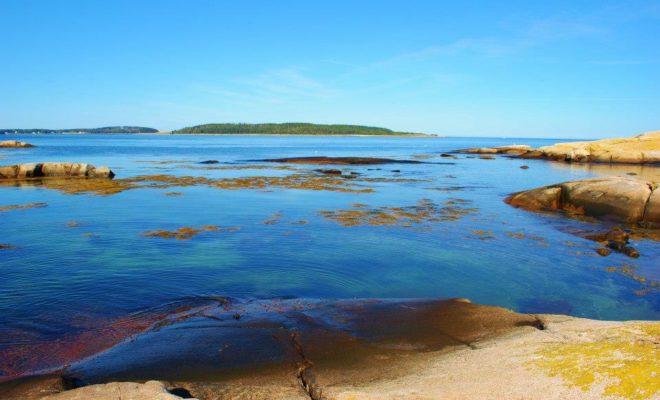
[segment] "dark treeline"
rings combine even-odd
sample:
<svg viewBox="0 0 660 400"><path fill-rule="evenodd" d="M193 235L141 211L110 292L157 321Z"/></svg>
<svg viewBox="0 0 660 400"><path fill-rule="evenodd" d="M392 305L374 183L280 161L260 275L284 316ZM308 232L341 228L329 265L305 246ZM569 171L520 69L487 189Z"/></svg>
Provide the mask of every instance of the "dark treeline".
<svg viewBox="0 0 660 400"><path fill-rule="evenodd" d="M56 129L0 129L0 134L30 134L34 133L45 134L86 133L95 133L99 134L101 133L116 134L125 133L129 134L136 133L155 133L159 131L153 128L133 126L109 126L111 127L89 128Z"/></svg>
<svg viewBox="0 0 660 400"><path fill-rule="evenodd" d="M189 127L174 131L171 133L184 134L262 134L285 135L391 135L414 134L412 133L396 132L385 128L354 125L335 125L304 123L267 123L259 124L237 123L220 123L218 124L206 124Z"/></svg>

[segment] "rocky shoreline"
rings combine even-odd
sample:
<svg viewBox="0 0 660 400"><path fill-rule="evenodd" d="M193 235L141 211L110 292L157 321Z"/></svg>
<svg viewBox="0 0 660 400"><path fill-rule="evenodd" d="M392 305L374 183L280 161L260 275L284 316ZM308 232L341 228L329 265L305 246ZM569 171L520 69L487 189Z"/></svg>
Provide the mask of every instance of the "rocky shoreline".
<svg viewBox="0 0 660 400"><path fill-rule="evenodd" d="M0 384L0 398L32 400L125 399L303 399L325 400L372 399L491 399L514 398L565 399L654 399L660 391L657 375L660 371L660 322L612 322L588 320L564 316L519 314L502 308L474 304L465 299L443 300L363 300L343 301L293 300L239 301L220 298L173 314L136 335L132 335L109 349L70 364L50 375L22 378Z"/></svg>
<svg viewBox="0 0 660 400"><path fill-rule="evenodd" d="M660 164L660 131L644 133L630 138L619 138L582 142L571 142L559 143L549 146L545 146L535 149L525 145L513 145L490 148L486 147L457 150L456 153L479 154L491 155L496 153L524 159L544 159L558 161L584 163L618 163L641 164Z"/></svg>

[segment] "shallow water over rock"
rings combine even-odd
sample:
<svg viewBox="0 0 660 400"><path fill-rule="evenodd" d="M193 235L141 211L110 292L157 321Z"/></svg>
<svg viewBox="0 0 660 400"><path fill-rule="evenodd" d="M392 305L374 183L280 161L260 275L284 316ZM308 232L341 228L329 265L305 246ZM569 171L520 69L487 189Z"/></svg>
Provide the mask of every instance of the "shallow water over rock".
<svg viewBox="0 0 660 400"><path fill-rule="evenodd" d="M503 201L510 193L569 180L630 173L657 177L657 167L623 166L594 167L498 157L489 161L457 154L450 164L439 163L451 149L521 144L539 147L556 141L528 140L435 138L138 136L112 135L32 135L20 138L38 146L26 151L0 151L3 163L10 165L41 161L78 160L95 165L108 165L117 175L113 181L104 181L106 193L96 193L93 187L54 181L44 184L0 185L0 229L4 248L0 251L0 353L9 354L19 348L90 332L137 312L185 298L220 294L240 298L270 298L280 296L311 298L357 298L466 297L476 302L520 310L556 310L578 316L605 319L660 319L660 296L658 292L660 248L657 241L632 236L630 245L642 255L634 259L616 251L604 258L595 252L601 245L574 232L602 232L610 227L598 221L571 220L555 215L532 213L506 205ZM401 160L422 159L424 163L332 166L343 173L330 176L314 170L320 167L248 161L313 155L335 157L378 157ZM176 232L186 226L202 232L183 240L144 236L145 232ZM375 215L377 221L397 219L395 223L369 223ZM145 176L165 176L161 181L140 179ZM446 206L463 212L454 219ZM199 165L205 160L218 160L218 165ZM47 207L19 207L30 204L47 204ZM76 220L75 229L66 225Z"/></svg>

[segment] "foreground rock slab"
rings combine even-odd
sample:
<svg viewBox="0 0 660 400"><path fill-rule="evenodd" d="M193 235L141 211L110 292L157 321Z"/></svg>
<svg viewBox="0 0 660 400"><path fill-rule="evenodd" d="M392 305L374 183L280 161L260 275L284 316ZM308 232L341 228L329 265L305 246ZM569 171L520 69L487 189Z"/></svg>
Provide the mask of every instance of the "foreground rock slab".
<svg viewBox="0 0 660 400"><path fill-rule="evenodd" d="M113 178L115 174L107 167L96 167L92 164L68 162L46 162L42 163L32 163L4 166L0 166L0 180L5 179L25 179L55 177L76 177L99 178Z"/></svg>
<svg viewBox="0 0 660 400"><path fill-rule="evenodd" d="M501 308L473 304L464 299L444 300L374 300L328 301L294 299L241 301L217 298L194 304L184 311L178 303L170 315L146 331L109 349L65 368L63 380L55 375L23 379L0 385L0 399L48 400L109 399L163 399L196 398L202 400L295 400L412 399L619 399L642 400L657 399L660 394L660 322L613 322L588 320L562 316L520 314ZM69 391L71 383L89 385Z"/></svg>
<svg viewBox="0 0 660 400"><path fill-rule="evenodd" d="M655 183L631 178L617 177L606 177L560 183L513 194L506 199L507 203L515 207L519 207L533 211L564 211L574 214L594 217L599 219L641 224L650 227L660 226L660 193Z"/></svg>
<svg viewBox="0 0 660 400"><path fill-rule="evenodd" d="M35 147L34 145L24 142L22 142L14 140L10 140L8 141L0 141L0 148L31 148Z"/></svg>

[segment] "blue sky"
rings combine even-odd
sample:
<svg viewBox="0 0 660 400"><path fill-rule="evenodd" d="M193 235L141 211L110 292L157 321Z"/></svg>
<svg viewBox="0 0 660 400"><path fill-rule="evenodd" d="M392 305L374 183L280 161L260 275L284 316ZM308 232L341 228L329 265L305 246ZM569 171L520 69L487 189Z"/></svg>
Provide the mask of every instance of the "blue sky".
<svg viewBox="0 0 660 400"><path fill-rule="evenodd" d="M528 137L603 137L629 135L660 128L660 1L500 1L248 1L192 1L0 0L0 128L62 128L128 124L151 126L164 130L210 122L306 122L367 124L400 130L454 135Z"/></svg>

